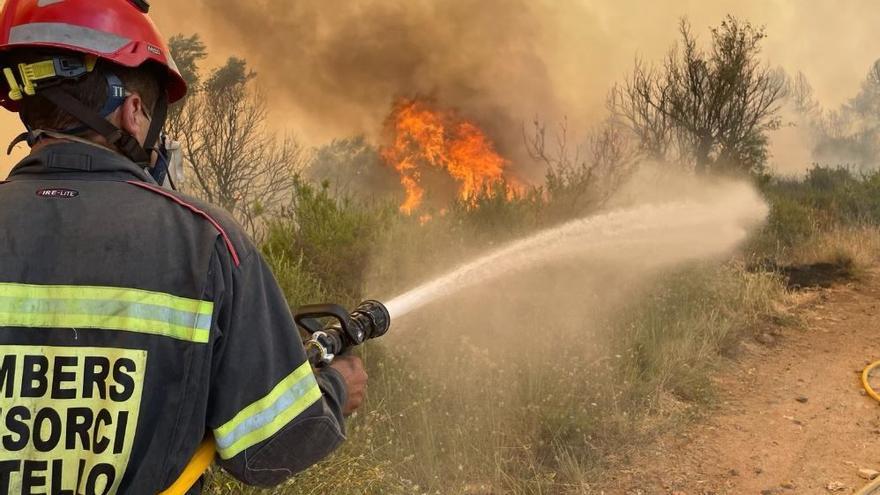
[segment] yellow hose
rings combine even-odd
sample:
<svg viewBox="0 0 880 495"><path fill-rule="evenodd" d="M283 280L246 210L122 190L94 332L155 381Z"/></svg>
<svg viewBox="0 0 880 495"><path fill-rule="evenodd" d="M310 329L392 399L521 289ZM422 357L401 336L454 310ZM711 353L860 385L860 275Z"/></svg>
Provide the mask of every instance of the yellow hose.
<svg viewBox="0 0 880 495"><path fill-rule="evenodd" d="M879 402L880 402L880 394L875 390L871 387L870 380L871 374L875 369L880 368L880 361L878 361L866 367L862 373L861 377L861 381L864 388L870 397Z"/></svg>
<svg viewBox="0 0 880 495"><path fill-rule="evenodd" d="M880 478L878 478L854 494L855 495L876 495L880 494Z"/></svg>
<svg viewBox="0 0 880 495"><path fill-rule="evenodd" d="M876 390L872 388L870 381L871 375L874 370L880 368L880 360L871 364L864 369L861 375L861 382L868 395L876 401L880 402L880 395ZM854 494L855 495L880 495L880 478L878 478Z"/></svg>
<svg viewBox="0 0 880 495"><path fill-rule="evenodd" d="M209 437L205 439L181 475L174 484L158 495L185 495L189 490L207 470L214 461L216 453L216 448L213 439Z"/></svg>

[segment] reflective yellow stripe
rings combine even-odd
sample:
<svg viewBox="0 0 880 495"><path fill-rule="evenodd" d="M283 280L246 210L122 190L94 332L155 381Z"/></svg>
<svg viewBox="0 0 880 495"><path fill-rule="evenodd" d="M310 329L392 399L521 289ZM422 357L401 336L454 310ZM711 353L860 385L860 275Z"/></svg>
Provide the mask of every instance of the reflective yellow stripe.
<svg viewBox="0 0 880 495"><path fill-rule="evenodd" d="M84 328L127 331L162 336L199 343L209 342L213 302L183 298L167 294L127 288L80 286L50 286L0 283L0 326L14 326L36 328Z"/></svg>
<svg viewBox="0 0 880 495"><path fill-rule="evenodd" d="M0 283L0 297L15 297L35 299L82 299L123 301L162 306L209 316L213 313L213 302L185 298L163 293L154 292L138 289L114 287L81 286L63 285L39 285Z"/></svg>
<svg viewBox="0 0 880 495"><path fill-rule="evenodd" d="M309 363L307 361L274 387L270 393L242 410L230 421L214 430L215 438L219 455L224 459L232 458L244 450L269 438L294 419L309 407L321 399L322 394Z"/></svg>

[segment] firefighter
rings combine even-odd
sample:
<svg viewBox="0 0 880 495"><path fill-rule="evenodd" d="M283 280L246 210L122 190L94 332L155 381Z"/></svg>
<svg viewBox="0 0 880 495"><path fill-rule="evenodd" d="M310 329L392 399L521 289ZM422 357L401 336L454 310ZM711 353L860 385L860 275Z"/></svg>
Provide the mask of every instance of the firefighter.
<svg viewBox="0 0 880 495"><path fill-rule="evenodd" d="M163 187L169 182L168 161L160 136L169 104L184 98L187 89L164 41L149 18L146 0L6 0L0 19L0 62L6 87L0 91L0 105L21 116L31 152L0 186L0 493L103 494L156 494L173 483L206 435L214 436L222 468L247 484L273 486L325 457L344 440L343 418L362 403L367 377L358 358L341 356L331 367L316 371L310 366L284 297L258 249L225 211Z"/></svg>

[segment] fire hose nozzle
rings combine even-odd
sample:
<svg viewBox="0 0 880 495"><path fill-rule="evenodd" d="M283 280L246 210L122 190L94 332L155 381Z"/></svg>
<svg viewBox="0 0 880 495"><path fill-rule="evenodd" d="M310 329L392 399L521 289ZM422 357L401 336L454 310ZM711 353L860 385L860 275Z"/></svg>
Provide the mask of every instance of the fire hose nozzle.
<svg viewBox="0 0 880 495"><path fill-rule="evenodd" d="M350 314L341 306L332 304L309 305L298 308L293 317L297 325L311 336L305 343L310 363L316 366L329 365L335 357L369 340L385 335L390 327L390 316L386 307L378 301L369 300L362 303ZM325 323L320 320L330 319L330 323Z"/></svg>
<svg viewBox="0 0 880 495"><path fill-rule="evenodd" d="M380 302L369 300L362 303L350 314L342 306L331 304L301 306L294 314L295 323L311 336L305 344L309 362L314 366L325 366L330 364L336 356L345 352L352 347L362 344L368 340L383 336L390 328L390 315L386 307ZM216 454L216 445L210 436L204 442L181 476L171 487L164 491L160 495L182 494L188 491L211 464ZM331 319L327 325L320 320Z"/></svg>

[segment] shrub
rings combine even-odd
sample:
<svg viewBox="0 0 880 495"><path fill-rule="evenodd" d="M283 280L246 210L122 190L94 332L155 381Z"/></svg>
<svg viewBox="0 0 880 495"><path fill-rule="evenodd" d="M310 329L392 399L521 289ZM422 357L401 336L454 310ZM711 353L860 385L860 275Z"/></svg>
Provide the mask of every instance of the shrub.
<svg viewBox="0 0 880 495"><path fill-rule="evenodd" d="M756 248L759 252L770 253L782 253L811 237L817 229L814 209L790 197L783 195L774 195L770 202L771 207L767 222L761 233L755 238Z"/></svg>
<svg viewBox="0 0 880 495"><path fill-rule="evenodd" d="M612 304L594 304L586 294L572 294L567 302L529 286L516 293L517 284L498 284L503 290L464 294L440 308L407 320L407 330L362 349L372 379L366 413L348 422L349 442L331 458L273 493L296 495L327 492L342 493L579 493L610 460L689 418L714 397L713 375L740 340L763 326L763 320L776 316L785 294L780 277L771 271L745 269L740 261L697 263L640 279L644 285L628 287L628 296ZM292 304L327 299L351 305L369 288L371 298L396 293L511 238L552 225L561 216L540 188L518 198L490 191L434 215L427 223L399 213L393 204L363 204L330 195L328 188L300 183L290 212L272 223L264 250ZM854 229L852 236L828 235L841 225L865 225L876 221L877 201L870 198L880 187L877 175L853 176L849 171L816 169L803 180L769 179L762 187L772 207L768 223L750 246L758 253L771 253L779 261L795 262L845 252L855 259L867 259L871 247L855 251L852 246L879 244L875 230ZM208 494L252 493L217 473ZM461 322L469 304L480 308L463 329L448 330ZM583 316L551 319L548 315L562 306ZM492 311L492 307L517 307L516 313ZM609 273L616 286L628 283Z"/></svg>
<svg viewBox="0 0 880 495"><path fill-rule="evenodd" d="M314 288L317 295L329 297L343 304L356 304L362 296L364 282L373 245L392 211L388 207L359 205L347 198L336 199L330 196L326 182L318 187L299 181L295 189L292 209L269 224L267 236L263 249L276 266L296 266L296 275L285 282L292 288ZM287 296L309 296L303 292ZM303 301L294 301L296 305Z"/></svg>

